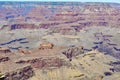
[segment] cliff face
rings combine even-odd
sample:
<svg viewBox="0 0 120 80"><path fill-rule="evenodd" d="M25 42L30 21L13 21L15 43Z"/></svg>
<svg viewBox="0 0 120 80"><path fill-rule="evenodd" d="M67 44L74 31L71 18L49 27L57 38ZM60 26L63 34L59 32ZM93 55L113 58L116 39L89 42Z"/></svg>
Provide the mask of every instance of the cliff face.
<svg viewBox="0 0 120 80"><path fill-rule="evenodd" d="M112 65L110 65L108 64L112 62L110 61L114 61L118 60L108 55L103 55L105 54L100 53L97 51L93 51L86 53L78 55L78 56L71 58L74 60L70 61L68 60L65 62L64 60L64 65L63 63L61 67L58 67L44 68L40 69L36 68L35 71L35 76L33 76L33 77L29 79L32 80L43 80L47 79L56 80L109 80L110 78L111 77L117 79L115 80L119 80L119 78L115 76L119 75L115 73L117 72L115 71L114 70L114 69ZM56 63L52 63L54 67L54 65ZM50 62L49 60L48 64ZM65 58L64 59L65 61Z"/></svg>
<svg viewBox="0 0 120 80"><path fill-rule="evenodd" d="M9 59L9 57L0 57L0 63L3 62L10 60Z"/></svg>
<svg viewBox="0 0 120 80"><path fill-rule="evenodd" d="M45 58L36 58L29 60L22 60L15 62L18 64L31 64L33 68L37 68L40 69L45 68L49 68L53 67L57 68L61 67L64 63L64 61L63 60L56 57L47 57Z"/></svg>
<svg viewBox="0 0 120 80"><path fill-rule="evenodd" d="M52 80L108 80L111 78L109 77L116 78L116 80L119 80L119 67L118 67L120 63L118 62L119 60L111 56L106 54L106 55L96 50L93 50L89 52L85 53L82 51L84 51L83 47L80 46L76 47L74 46L68 47L61 48L60 46L58 50L56 46L52 49L46 49L40 50L42 49L38 49L35 51L31 51L31 53L29 54L13 54L15 53L9 54L5 54L5 56L9 57L9 60L8 60L1 62L0 63L0 70L4 75L4 80L47 80L45 79ZM68 59L70 58L71 60ZM107 78L109 79L106 79Z"/></svg>
<svg viewBox="0 0 120 80"><path fill-rule="evenodd" d="M6 29L4 28L9 27L8 30L25 29L49 29L49 28L53 31L51 32L66 34L71 34L76 32L74 31L78 31L78 32L85 27L96 26L100 26L109 27L107 26L115 27L119 27L120 23L119 25L120 18L119 20L120 15L119 4L111 3L69 3L69 6L68 3L62 3L62 2L58 4L58 3L53 4L49 3L45 4L49 6L41 5L44 3L35 3L27 2L30 4L26 4L26 2L20 3L9 2L9 5L5 3L1 4L2 6L0 9L2 11L0 16L1 30Z"/></svg>
<svg viewBox="0 0 120 80"><path fill-rule="evenodd" d="M20 3L16 3L12 2L8 5L4 3L0 9L2 11L0 16L1 18L0 22L4 25L3 21L4 23L5 21L5 26L7 21L8 25L13 24L15 24L11 26L11 29L14 29L27 28L28 25L32 27L33 28L39 27L42 28L47 28L51 26L58 25L62 23L71 23L78 22L79 26L79 27L92 26L116 26L116 27L120 25L119 23L120 19L119 20L120 15L119 4L111 3L69 3L69 5L68 6L65 2L63 6L61 2L60 4L55 3L56 5L48 3L48 6L42 5L40 5L44 3L32 3L28 2L29 4L24 3L26 2ZM35 26L30 23L32 23L38 25L40 24L40 26ZM27 25L26 26L26 27L23 26ZM59 24L58 22L59 20ZM41 21L43 22L40 22ZM16 25L17 24L19 25Z"/></svg>
<svg viewBox="0 0 120 80"><path fill-rule="evenodd" d="M27 80L34 75L34 72L31 66L26 66L20 69L18 69L16 70L11 72L5 73L5 77L4 80Z"/></svg>
<svg viewBox="0 0 120 80"><path fill-rule="evenodd" d="M3 54L0 55L0 64L1 68L0 66L0 71L3 76L4 77L0 78L0 80L27 80L34 75L34 72L32 67L30 66L32 65L26 64L27 65L22 65L16 64L10 56L10 55L15 56L12 54L9 55L8 53L8 55L3 53Z"/></svg>

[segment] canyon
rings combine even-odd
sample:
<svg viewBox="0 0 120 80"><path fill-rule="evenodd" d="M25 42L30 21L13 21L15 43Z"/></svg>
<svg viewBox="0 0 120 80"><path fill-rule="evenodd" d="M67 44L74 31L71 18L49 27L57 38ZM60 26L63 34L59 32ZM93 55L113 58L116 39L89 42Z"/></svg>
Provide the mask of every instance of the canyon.
<svg viewBox="0 0 120 80"><path fill-rule="evenodd" d="M92 3L88 2L84 3L70 2L0 2L0 60L0 74L2 74L4 78L3 80L119 80L120 78L120 67L119 69L120 63L120 43L119 39L120 35L120 3Z"/></svg>

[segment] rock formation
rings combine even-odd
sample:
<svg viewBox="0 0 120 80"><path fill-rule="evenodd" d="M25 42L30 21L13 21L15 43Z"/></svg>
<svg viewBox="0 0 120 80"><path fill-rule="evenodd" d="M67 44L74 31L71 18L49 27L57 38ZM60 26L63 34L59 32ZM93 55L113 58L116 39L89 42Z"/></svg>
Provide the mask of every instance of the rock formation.
<svg viewBox="0 0 120 80"><path fill-rule="evenodd" d="M10 49L6 48L4 48L0 47L0 53L10 53L11 52Z"/></svg>
<svg viewBox="0 0 120 80"><path fill-rule="evenodd" d="M0 71L2 75L2 77L0 77L0 80L27 80L34 75L34 72L32 67L30 67L32 66L28 64L24 65L17 64L12 60L16 59L16 57L14 54L7 54L3 55L4 54L0 55L0 64L1 68L0 66ZM14 55L15 57L15 58L13 57Z"/></svg>
<svg viewBox="0 0 120 80"><path fill-rule="evenodd" d="M45 58L36 58L29 60L20 60L15 63L20 64L31 64L33 68L39 68L37 69L48 68L53 67L57 68L63 66L64 62L63 60L56 57L47 57Z"/></svg>
<svg viewBox="0 0 120 80"><path fill-rule="evenodd" d="M18 49L18 53L23 54L30 54L32 52L30 50L24 49Z"/></svg>
<svg viewBox="0 0 120 80"><path fill-rule="evenodd" d="M4 57L0 56L0 63L3 62L10 60L9 57L5 56L7 57Z"/></svg>
<svg viewBox="0 0 120 80"><path fill-rule="evenodd" d="M62 52L61 53L65 55L70 61L72 61L72 57L75 57L79 55L84 53L84 50L82 46L78 47L70 47L66 49L62 50Z"/></svg>
<svg viewBox="0 0 120 80"><path fill-rule="evenodd" d="M34 75L34 74L33 70L31 66L26 66L22 68L15 71L9 72L4 74L5 76L4 75L4 80L27 80Z"/></svg>
<svg viewBox="0 0 120 80"><path fill-rule="evenodd" d="M40 44L40 48L38 49L52 49L54 45L55 44L53 44L49 42L42 42L44 43Z"/></svg>

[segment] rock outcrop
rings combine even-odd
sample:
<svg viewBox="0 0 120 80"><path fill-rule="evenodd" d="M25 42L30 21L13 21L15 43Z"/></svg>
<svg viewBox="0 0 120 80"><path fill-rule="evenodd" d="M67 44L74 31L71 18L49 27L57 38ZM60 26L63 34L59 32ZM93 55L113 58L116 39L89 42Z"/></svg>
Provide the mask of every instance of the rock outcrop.
<svg viewBox="0 0 120 80"><path fill-rule="evenodd" d="M0 56L0 63L3 62L10 60L10 58L6 56L7 57L4 57Z"/></svg>
<svg viewBox="0 0 120 80"><path fill-rule="evenodd" d="M84 50L82 46L78 46L80 47L70 47L61 51L61 53L65 55L70 61L72 61L72 57L75 57L79 55L84 53Z"/></svg>
<svg viewBox="0 0 120 80"><path fill-rule="evenodd" d="M120 61L115 61L117 62L110 62L109 66L110 65L114 67L109 69L113 72L117 71L115 72L120 72Z"/></svg>
<svg viewBox="0 0 120 80"><path fill-rule="evenodd" d="M39 49L52 49L54 45L55 44L53 44L49 42L44 42L41 44L40 45Z"/></svg>
<svg viewBox="0 0 120 80"><path fill-rule="evenodd" d="M15 63L20 64L31 64L33 68L39 68L37 69L48 68L52 68L50 67L58 68L62 66L63 66L64 62L65 63L62 59L55 57L48 57L44 58L36 58L28 60L20 60Z"/></svg>
<svg viewBox="0 0 120 80"><path fill-rule="evenodd" d="M33 69L30 64L26 64L22 65L23 64L16 64L14 61L14 59L18 59L16 58L17 56L12 53L13 54L3 54L5 55L1 54L0 57L0 73L2 73L2 78L1 76L0 80L27 80L34 75L34 73Z"/></svg>
<svg viewBox="0 0 120 80"><path fill-rule="evenodd" d="M0 53L10 53L12 51L10 49L6 48L0 47Z"/></svg>
<svg viewBox="0 0 120 80"><path fill-rule="evenodd" d="M32 52L30 50L26 49L18 49L18 53L23 54L30 54Z"/></svg>
<svg viewBox="0 0 120 80"><path fill-rule="evenodd" d="M14 70L16 71L9 72L4 74L5 76L4 75L4 80L27 80L34 75L34 72L31 66L26 66L20 69Z"/></svg>

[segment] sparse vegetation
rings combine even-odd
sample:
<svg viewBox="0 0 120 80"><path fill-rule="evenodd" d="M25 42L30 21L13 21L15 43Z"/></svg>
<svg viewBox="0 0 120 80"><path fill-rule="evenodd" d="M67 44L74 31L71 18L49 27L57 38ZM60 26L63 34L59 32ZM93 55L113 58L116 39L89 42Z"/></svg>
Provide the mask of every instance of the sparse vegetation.
<svg viewBox="0 0 120 80"><path fill-rule="evenodd" d="M5 78L4 73L3 75L0 71L0 80L4 80L4 76Z"/></svg>

